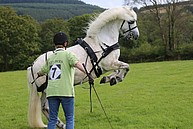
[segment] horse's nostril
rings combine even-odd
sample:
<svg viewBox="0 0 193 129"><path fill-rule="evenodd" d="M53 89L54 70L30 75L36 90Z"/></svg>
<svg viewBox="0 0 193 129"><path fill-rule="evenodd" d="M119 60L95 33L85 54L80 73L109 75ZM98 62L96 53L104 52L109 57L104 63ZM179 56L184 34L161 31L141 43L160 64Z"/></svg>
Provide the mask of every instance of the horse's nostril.
<svg viewBox="0 0 193 129"><path fill-rule="evenodd" d="M137 40L139 36L140 35L137 35L133 37L135 38L133 39Z"/></svg>

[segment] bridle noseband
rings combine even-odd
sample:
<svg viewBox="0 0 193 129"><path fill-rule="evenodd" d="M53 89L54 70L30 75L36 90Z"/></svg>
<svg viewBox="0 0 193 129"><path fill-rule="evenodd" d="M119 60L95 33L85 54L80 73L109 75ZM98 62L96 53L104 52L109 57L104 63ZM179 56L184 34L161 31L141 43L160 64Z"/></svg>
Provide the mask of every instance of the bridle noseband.
<svg viewBox="0 0 193 129"><path fill-rule="evenodd" d="M123 30L123 34L128 33L126 32L130 32L136 28L138 27L136 26L132 28L131 29L131 25L135 23L135 21L127 21L129 28L128 30L124 31ZM123 26L126 21L127 20L124 20L121 25L120 29L122 29Z"/></svg>

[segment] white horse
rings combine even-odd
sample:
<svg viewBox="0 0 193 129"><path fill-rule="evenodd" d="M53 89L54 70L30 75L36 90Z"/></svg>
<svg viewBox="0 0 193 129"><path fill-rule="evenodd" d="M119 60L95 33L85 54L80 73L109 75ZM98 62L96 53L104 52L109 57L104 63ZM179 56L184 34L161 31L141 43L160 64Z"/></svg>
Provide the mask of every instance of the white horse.
<svg viewBox="0 0 193 129"><path fill-rule="evenodd" d="M73 53L78 57L81 62L85 64L87 70L91 72L91 73L94 78L98 77L102 74L109 71L113 71L113 73L107 76L102 78L100 83L105 83L110 82L110 85L113 85L123 80L129 70L129 64L125 63L118 60L120 55L120 48L118 42L120 32L124 37L130 38L137 39L139 35L139 31L137 27L136 20L137 22L137 16L133 9L127 6L123 6L125 7L120 7L114 8L107 10L102 13L94 20L90 22L87 30L86 37L82 41L78 41L80 45L76 45L68 48L67 50ZM48 119L48 112L49 108L47 103L45 87L46 85L46 76L44 76L37 78L37 73L45 63L47 58L54 52L50 51L43 54L38 57L34 62L32 66L27 69L28 78L28 82L30 89L30 96L29 105L28 120L31 127L47 127L42 121L41 114L41 110ZM75 74L75 78L74 85L78 84L88 81L85 74L76 69ZM65 124L58 118L57 126L60 128L65 128ZM41 91L41 96L38 95L38 91ZM34 83L32 84L32 80Z"/></svg>

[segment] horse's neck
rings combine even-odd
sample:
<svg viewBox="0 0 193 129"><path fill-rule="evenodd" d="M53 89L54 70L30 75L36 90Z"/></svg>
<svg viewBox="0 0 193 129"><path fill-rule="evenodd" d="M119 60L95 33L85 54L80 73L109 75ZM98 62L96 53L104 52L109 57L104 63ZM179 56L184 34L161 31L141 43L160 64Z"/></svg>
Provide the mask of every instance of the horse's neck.
<svg viewBox="0 0 193 129"><path fill-rule="evenodd" d="M107 24L94 32L96 32L96 34L93 38L93 36L91 37L89 36L85 38L85 41L92 46L98 46L102 44L100 43L104 43L110 46L118 42L119 35L119 31L121 24L121 20L116 20L112 21Z"/></svg>
<svg viewBox="0 0 193 129"><path fill-rule="evenodd" d="M120 23L117 19L116 21L113 21L108 24L105 26L101 28L101 30L97 35L98 40L109 45L111 45L118 42L119 35Z"/></svg>

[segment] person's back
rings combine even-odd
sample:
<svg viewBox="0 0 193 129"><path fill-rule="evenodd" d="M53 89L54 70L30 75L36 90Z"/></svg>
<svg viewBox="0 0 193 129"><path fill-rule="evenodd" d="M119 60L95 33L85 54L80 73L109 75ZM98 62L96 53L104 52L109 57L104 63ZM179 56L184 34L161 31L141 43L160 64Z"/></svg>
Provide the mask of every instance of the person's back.
<svg viewBox="0 0 193 129"><path fill-rule="evenodd" d="M50 56L47 62L48 62L48 68L50 68L50 71L48 75L49 76L48 81L47 97L52 96L59 96L74 97L74 88L73 84L74 80L74 66L78 61L76 57L71 53L61 48L59 48L55 50L54 54Z"/></svg>
<svg viewBox="0 0 193 129"><path fill-rule="evenodd" d="M48 75L48 86L46 92L47 92L47 96L49 107L49 116L48 129L55 129L58 118L58 112L60 104L61 102L63 110L65 114L66 122L66 129L74 129L74 95L75 97L74 90L74 74L75 70L74 67L78 68L81 71L85 73L84 69L82 65L78 60L78 59L75 55L70 52L66 51L66 48L68 44L68 39L67 37L64 33L60 32L54 36L54 41L56 49L54 53L48 58L47 63L43 66L41 70L38 74L40 76L46 74Z"/></svg>

